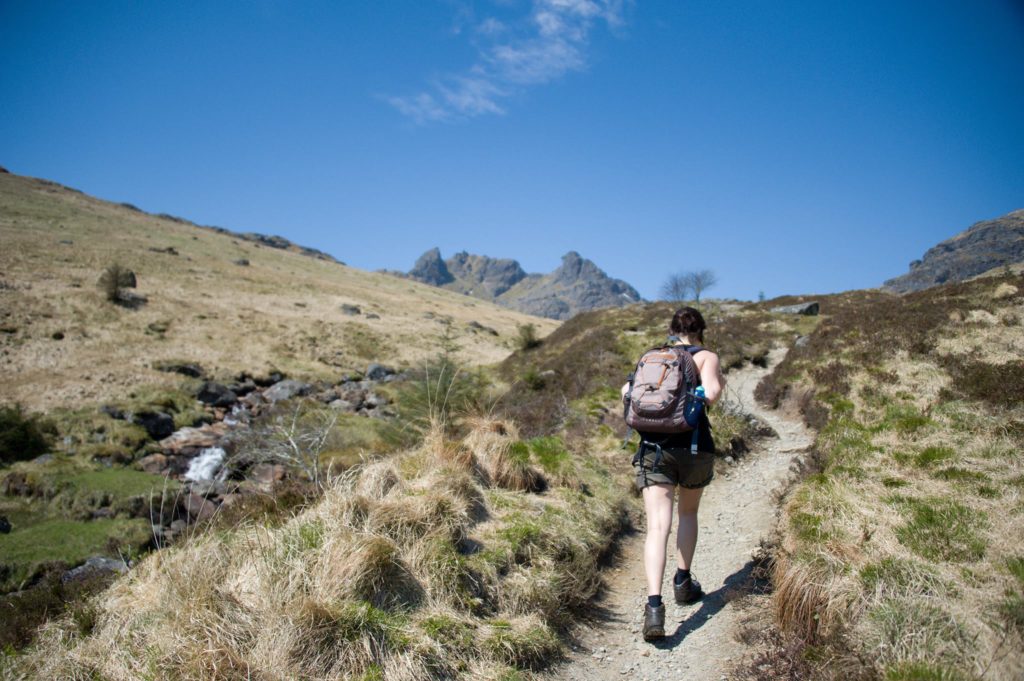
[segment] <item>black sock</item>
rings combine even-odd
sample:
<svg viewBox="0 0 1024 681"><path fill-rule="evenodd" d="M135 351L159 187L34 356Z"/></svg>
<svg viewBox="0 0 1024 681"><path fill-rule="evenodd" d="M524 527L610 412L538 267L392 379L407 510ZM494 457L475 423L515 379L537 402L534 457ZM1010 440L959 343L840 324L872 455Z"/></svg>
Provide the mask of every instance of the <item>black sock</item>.
<svg viewBox="0 0 1024 681"><path fill-rule="evenodd" d="M653 608L661 607L662 603L662 595L649 595L648 600L648 605Z"/></svg>
<svg viewBox="0 0 1024 681"><path fill-rule="evenodd" d="M674 580L675 584L679 585L683 583L690 578L690 571L687 569L685 570L677 567L677 569Z"/></svg>

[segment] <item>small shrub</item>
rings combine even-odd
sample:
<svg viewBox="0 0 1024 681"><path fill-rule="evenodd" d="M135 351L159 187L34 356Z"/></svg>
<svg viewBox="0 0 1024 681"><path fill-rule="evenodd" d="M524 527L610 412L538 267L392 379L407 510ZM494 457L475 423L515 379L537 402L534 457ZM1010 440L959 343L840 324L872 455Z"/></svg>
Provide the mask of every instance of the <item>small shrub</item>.
<svg viewBox="0 0 1024 681"><path fill-rule="evenodd" d="M952 377L951 387L943 389L940 399L961 399L965 396L993 406L1008 408L1014 407L1024 403L1024 361L1017 361L999 365L965 359L957 356L947 356L943 358L943 365Z"/></svg>
<svg viewBox="0 0 1024 681"><path fill-rule="evenodd" d="M530 323L517 326L518 334L516 338L516 345L518 349L524 351L532 349L540 345L541 341L536 334L536 326Z"/></svg>
<svg viewBox="0 0 1024 681"><path fill-rule="evenodd" d="M136 277L134 273L116 262L106 268L99 278L97 284L104 296L109 302L118 303L122 301L124 296L123 289L136 287Z"/></svg>
<svg viewBox="0 0 1024 681"><path fill-rule="evenodd" d="M25 414L19 404L12 407L0 407L0 462L5 463L31 459L47 451L50 445L50 439L55 433L53 424L36 416Z"/></svg>

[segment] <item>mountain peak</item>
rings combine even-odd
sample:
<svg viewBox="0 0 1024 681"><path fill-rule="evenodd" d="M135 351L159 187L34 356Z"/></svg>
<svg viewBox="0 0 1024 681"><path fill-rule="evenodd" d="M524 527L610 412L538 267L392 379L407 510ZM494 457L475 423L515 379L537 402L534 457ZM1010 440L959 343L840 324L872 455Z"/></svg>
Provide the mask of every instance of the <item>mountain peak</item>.
<svg viewBox="0 0 1024 681"><path fill-rule="evenodd" d="M978 222L961 232L929 249L922 258L911 263L909 273L884 281L884 287L899 293L915 291L949 282L961 281L980 274L997 267L1024 262L1024 210L1017 210L997 218Z"/></svg>
<svg viewBox="0 0 1024 681"><path fill-rule="evenodd" d="M408 276L412 278L431 285L440 286L451 283L455 280L441 257L440 249L436 247L427 251L418 258Z"/></svg>
<svg viewBox="0 0 1024 681"><path fill-rule="evenodd" d="M560 266L547 275L527 274L516 260L494 258L461 251L442 261L439 249L434 248L421 256L409 274L411 278L502 304L527 313L558 319L566 319L580 312L603 307L627 305L642 300L637 291L626 282L611 278L594 263L572 250L562 256Z"/></svg>

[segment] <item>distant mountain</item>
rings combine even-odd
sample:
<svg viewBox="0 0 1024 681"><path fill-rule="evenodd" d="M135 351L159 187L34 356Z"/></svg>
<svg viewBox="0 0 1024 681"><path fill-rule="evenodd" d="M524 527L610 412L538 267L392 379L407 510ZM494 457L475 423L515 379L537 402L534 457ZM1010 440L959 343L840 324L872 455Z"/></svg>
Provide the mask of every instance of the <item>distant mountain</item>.
<svg viewBox="0 0 1024 681"><path fill-rule="evenodd" d="M560 320L568 319L579 312L605 307L620 306L641 301L639 293L627 283L610 277L596 265L573 251L563 256L561 265L550 274L527 274L516 260L500 259L460 252L444 261L437 247L423 254L405 276L418 281L498 303L522 312Z"/></svg>
<svg viewBox="0 0 1024 681"><path fill-rule="evenodd" d="M920 290L945 283L961 281L995 268L1024 262L1024 210L1017 210L1001 217L976 223L966 230L942 242L928 250L921 259L912 262L908 273L885 282L884 287L898 293Z"/></svg>

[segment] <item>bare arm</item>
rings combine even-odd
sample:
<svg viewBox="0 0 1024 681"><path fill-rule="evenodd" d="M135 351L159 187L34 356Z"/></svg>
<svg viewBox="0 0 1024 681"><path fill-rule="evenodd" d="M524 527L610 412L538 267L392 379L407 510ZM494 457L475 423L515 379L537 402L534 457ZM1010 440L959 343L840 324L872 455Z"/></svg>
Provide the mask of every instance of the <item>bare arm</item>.
<svg viewBox="0 0 1024 681"><path fill-rule="evenodd" d="M701 382L705 390L705 397L709 403L714 403L719 399L724 389L725 383L725 379L721 372L719 357L715 353L709 352L703 352L698 354L694 359L702 359L699 366L701 377Z"/></svg>

